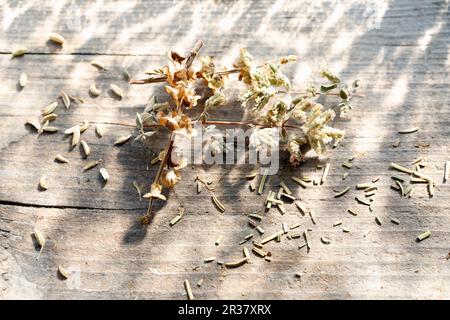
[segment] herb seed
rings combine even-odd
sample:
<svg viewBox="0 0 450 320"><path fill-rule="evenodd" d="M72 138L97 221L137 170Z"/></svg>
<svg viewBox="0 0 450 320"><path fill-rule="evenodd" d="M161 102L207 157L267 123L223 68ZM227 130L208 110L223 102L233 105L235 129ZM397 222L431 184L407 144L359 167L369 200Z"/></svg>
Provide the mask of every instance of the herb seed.
<svg viewBox="0 0 450 320"><path fill-rule="evenodd" d="M42 110L42 115L45 115L43 116L53 113L58 105L58 103L56 102L54 102L48 105L43 108L42 108L41 112Z"/></svg>
<svg viewBox="0 0 450 320"><path fill-rule="evenodd" d="M261 178L258 190L258 194L261 195L263 191L264 187L267 177L268 176L264 174Z"/></svg>
<svg viewBox="0 0 450 320"><path fill-rule="evenodd" d="M311 219L314 225L315 223L316 225L316 221L314 215L313 216L313 211L311 210L310 209L309 214Z"/></svg>
<svg viewBox="0 0 450 320"><path fill-rule="evenodd" d="M371 205L370 202L369 202L365 199L359 196L356 196L355 198L359 203L369 206Z"/></svg>
<svg viewBox="0 0 450 320"><path fill-rule="evenodd" d="M58 153L55 157L55 161L62 163L69 163L69 159L68 161L66 158L59 154Z"/></svg>
<svg viewBox="0 0 450 320"><path fill-rule="evenodd" d="M321 239L322 243L327 244L331 244L331 240L327 238L324 236L322 236Z"/></svg>
<svg viewBox="0 0 450 320"><path fill-rule="evenodd" d="M434 195L434 185L431 181L429 184L428 182L428 190L430 197L433 197Z"/></svg>
<svg viewBox="0 0 450 320"><path fill-rule="evenodd" d="M65 268L63 268L60 264L58 267L58 271L60 274L64 279L68 279L69 278L69 274Z"/></svg>
<svg viewBox="0 0 450 320"><path fill-rule="evenodd" d="M100 173L104 181L107 182L109 179L109 174L105 168L101 168L100 171Z"/></svg>
<svg viewBox="0 0 450 320"><path fill-rule="evenodd" d="M188 299L189 300L194 300L194 298L190 284L188 280L186 280L188 279L184 280L184 285L187 293Z"/></svg>
<svg viewBox="0 0 450 320"><path fill-rule="evenodd" d="M101 90L98 89L95 84L91 84L89 88L89 92L94 96L98 96L102 93Z"/></svg>
<svg viewBox="0 0 450 320"><path fill-rule="evenodd" d="M80 132L82 133L88 129L89 127L89 121L85 120L83 120L82 124L80 126Z"/></svg>
<svg viewBox="0 0 450 320"><path fill-rule="evenodd" d="M249 217L259 220L262 220L263 217L261 215L255 214L249 214Z"/></svg>
<svg viewBox="0 0 450 320"><path fill-rule="evenodd" d="M74 127L72 134L72 140L71 144L72 148L79 144L81 135L80 126L78 125Z"/></svg>
<svg viewBox="0 0 450 320"><path fill-rule="evenodd" d="M57 119L57 115L55 113L51 113L51 114L46 115L41 119L41 123L43 123L47 121L53 121Z"/></svg>
<svg viewBox="0 0 450 320"><path fill-rule="evenodd" d="M225 209L221 202L219 201L215 195L212 195L211 197L213 202L220 211L223 212L225 211Z"/></svg>
<svg viewBox="0 0 450 320"><path fill-rule="evenodd" d="M39 257L44 247L46 241L44 236L42 232L36 227L34 227L34 236L40 247L40 251L38 257Z"/></svg>
<svg viewBox="0 0 450 320"><path fill-rule="evenodd" d="M265 238L260 241L261 244L264 244L273 240L277 238L279 234L280 233L277 233L273 234Z"/></svg>
<svg viewBox="0 0 450 320"><path fill-rule="evenodd" d="M91 65L101 70L105 70L106 71L107 69L104 64L98 61L95 60L91 62Z"/></svg>
<svg viewBox="0 0 450 320"><path fill-rule="evenodd" d="M204 263L207 263L215 261L217 259L214 257L209 257L204 259Z"/></svg>
<svg viewBox="0 0 450 320"><path fill-rule="evenodd" d="M305 215L308 211L306 207L299 201L296 201L294 202L297 207L302 214L303 215Z"/></svg>
<svg viewBox="0 0 450 320"><path fill-rule="evenodd" d="M69 96L63 91L61 91L60 95L64 105L65 105L66 109L69 109L71 101L70 100Z"/></svg>
<svg viewBox="0 0 450 320"><path fill-rule="evenodd" d="M122 89L120 89L117 85L113 84L110 84L110 87L112 91L113 92L119 97L122 99L124 97Z"/></svg>
<svg viewBox="0 0 450 320"><path fill-rule="evenodd" d="M176 224L182 217L182 215L178 215L174 217L169 223L170 226L172 226Z"/></svg>
<svg viewBox="0 0 450 320"><path fill-rule="evenodd" d="M413 172L413 171L409 169L395 163L390 163L390 168L403 172L408 174L412 174Z"/></svg>
<svg viewBox="0 0 450 320"><path fill-rule="evenodd" d="M249 174L248 174L244 177L247 179L254 179L257 175L258 172L256 171L254 172L253 172Z"/></svg>
<svg viewBox="0 0 450 320"><path fill-rule="evenodd" d="M95 160L88 163L88 164L83 167L83 171L87 171L87 170L91 169L96 166L101 162L97 160Z"/></svg>
<svg viewBox="0 0 450 320"><path fill-rule="evenodd" d="M283 216L285 214L286 212L286 211L283 205L284 204L277 204L277 206Z"/></svg>
<svg viewBox="0 0 450 320"><path fill-rule="evenodd" d="M280 181L280 185L283 189L286 194L291 195L292 195L292 192L283 181Z"/></svg>
<svg viewBox="0 0 450 320"><path fill-rule="evenodd" d="M267 254L268 253L264 251L259 248L253 247L252 250L255 254L261 257L265 257Z"/></svg>
<svg viewBox="0 0 450 320"><path fill-rule="evenodd" d="M306 243L307 249L310 250L311 248L310 242L309 239L308 231L306 229L303 233L304 238Z"/></svg>
<svg viewBox="0 0 450 320"><path fill-rule="evenodd" d="M265 233L263 232L265 232L263 228L259 226L257 226L256 229L261 235Z"/></svg>
<svg viewBox="0 0 450 320"><path fill-rule="evenodd" d="M356 186L356 189L365 189L369 188L372 184L370 183L365 183L361 184L357 184Z"/></svg>
<svg viewBox="0 0 450 320"><path fill-rule="evenodd" d="M375 191L379 188L375 186L370 186L372 187L367 187L369 188L364 189L364 192L368 193L369 192Z"/></svg>
<svg viewBox="0 0 450 320"><path fill-rule="evenodd" d="M19 84L22 88L26 86L28 78L27 79L27 75L26 73L22 73L19 78Z"/></svg>
<svg viewBox="0 0 450 320"><path fill-rule="evenodd" d="M248 262L248 260L247 258L243 258L235 262L232 262L224 263L225 267L232 268L238 267L243 265L244 264Z"/></svg>
<svg viewBox="0 0 450 320"><path fill-rule="evenodd" d="M296 228L300 227L300 223L296 223L298 224L295 224L291 226L290 225L290 230L296 229Z"/></svg>
<svg viewBox="0 0 450 320"><path fill-rule="evenodd" d="M100 138L103 137L104 133L104 129L102 125L100 124L99 123L96 127L95 132L96 130L96 133Z"/></svg>
<svg viewBox="0 0 450 320"><path fill-rule="evenodd" d="M422 233L417 237L418 241L421 241L431 236L432 233L429 231L425 231L427 232Z"/></svg>
<svg viewBox="0 0 450 320"><path fill-rule="evenodd" d="M308 186L306 182L305 182L301 179L297 177L293 176L290 178L304 188L308 188L306 187Z"/></svg>
<svg viewBox="0 0 450 320"><path fill-rule="evenodd" d="M39 181L39 186L42 190L46 190L48 189L47 178L46 176L42 176Z"/></svg>
<svg viewBox="0 0 450 320"><path fill-rule="evenodd" d="M80 143L84 153L86 159L90 154L91 152L91 150L88 144L83 140L81 140Z"/></svg>
<svg viewBox="0 0 450 320"><path fill-rule="evenodd" d="M446 161L445 163L444 176L444 183L446 183L449 178L450 174L450 161Z"/></svg>
<svg viewBox="0 0 450 320"><path fill-rule="evenodd" d="M61 35L57 33L50 33L49 36L49 40L50 40L62 46L64 45L65 41L64 37Z"/></svg>
<svg viewBox="0 0 450 320"><path fill-rule="evenodd" d="M40 126L38 122L32 119L28 119L25 123L25 125L29 125L36 129L36 131L39 131L40 130Z"/></svg>
<svg viewBox="0 0 450 320"><path fill-rule="evenodd" d="M352 164L347 162L342 163L342 166L346 168L351 169L352 168Z"/></svg>
<svg viewBox="0 0 450 320"><path fill-rule="evenodd" d="M23 48L19 48L21 49L17 49L12 52L12 58L23 56L26 52L27 54L27 49Z"/></svg>
<svg viewBox="0 0 450 320"><path fill-rule="evenodd" d="M377 216L375 216L375 220L377 224L381 226L382 224L382 223L381 219Z"/></svg>
<svg viewBox="0 0 450 320"><path fill-rule="evenodd" d="M419 128L417 127L413 127L409 128L401 130L398 131L399 134L406 134L413 133L419 130Z"/></svg>
<svg viewBox="0 0 450 320"><path fill-rule="evenodd" d="M114 145L120 145L124 144L129 141L129 140L131 137L131 135L126 135L128 136L124 136L117 139L114 143Z"/></svg>
<svg viewBox="0 0 450 320"><path fill-rule="evenodd" d="M244 246L243 251L244 257L248 259L250 258L249 250L245 247Z"/></svg>
<svg viewBox="0 0 450 320"><path fill-rule="evenodd" d="M350 190L350 187L346 187L345 189L341 191L334 195L335 198L341 197L342 196Z"/></svg>
<svg viewBox="0 0 450 320"><path fill-rule="evenodd" d="M320 183L321 184L323 184L325 181L329 171L330 165L330 163L327 163L325 166L322 176Z"/></svg>
<svg viewBox="0 0 450 320"><path fill-rule="evenodd" d="M44 132L51 133L55 133L59 130L58 129L57 127L45 125L45 126L42 127L42 131Z"/></svg>

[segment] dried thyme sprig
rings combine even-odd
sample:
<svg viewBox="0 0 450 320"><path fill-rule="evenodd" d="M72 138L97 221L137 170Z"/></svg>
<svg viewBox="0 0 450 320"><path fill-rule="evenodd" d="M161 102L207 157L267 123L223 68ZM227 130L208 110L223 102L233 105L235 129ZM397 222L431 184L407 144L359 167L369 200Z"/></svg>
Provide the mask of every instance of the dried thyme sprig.
<svg viewBox="0 0 450 320"><path fill-rule="evenodd" d="M339 106L342 117L346 117L351 108L350 101L360 84L358 80L349 85L345 84L339 77L328 70L322 71L321 76L329 81L317 87L311 85L302 93L291 91L289 78L281 71L283 65L296 60L296 56L286 56L256 65L252 56L246 49L242 49L233 69L217 69L213 58L208 56L200 57L201 65L200 69L194 69L193 63L204 43L199 40L188 56L184 57L173 51L168 52L168 65L149 71L147 79L129 81L134 84L165 82L165 90L172 100L161 103L152 98L143 113L136 115L136 124L139 130L138 140L145 140L156 132L144 129L166 127L172 133L182 133L190 137L193 133L193 122L205 125L246 125L254 128L249 140L250 146L256 150L265 147L278 147L278 140L271 137L280 130L282 134L282 141L287 143L287 149L290 154L290 162L297 166L303 159L303 154L311 148L320 156L325 150L325 146L334 141L334 145L344 137L344 131L329 126L336 115L332 108L326 108L315 101L322 95L334 95L341 99ZM209 120L208 110L223 104L226 98L223 89L228 75L239 73L238 79L245 85L245 91L239 97L242 106L247 109L252 119L245 121L231 121ZM171 154L166 152L165 157L166 161L162 161L154 183L157 193L161 192L160 181L171 187L180 180L179 172L171 164L167 165L167 157ZM201 108L199 115L192 119L186 111L196 107L201 98L205 98L205 102ZM210 89L207 96L198 96L196 86L199 79ZM290 194L290 190L284 185L284 191L274 200L280 200L280 196L292 200L296 200ZM149 208L142 221L148 222L154 197L150 192ZM327 164L319 183L323 185L331 164ZM274 203L284 213L283 203L269 201L266 206L270 208ZM262 194L266 177L262 176L257 194ZM226 148L214 148L218 152L227 152ZM249 185L251 190L257 189L254 182ZM119 97L124 95L118 90L114 90ZM301 94L293 99L291 94ZM297 180L304 187L305 181ZM201 187L197 182L199 191ZM217 139L213 141L217 145Z"/></svg>

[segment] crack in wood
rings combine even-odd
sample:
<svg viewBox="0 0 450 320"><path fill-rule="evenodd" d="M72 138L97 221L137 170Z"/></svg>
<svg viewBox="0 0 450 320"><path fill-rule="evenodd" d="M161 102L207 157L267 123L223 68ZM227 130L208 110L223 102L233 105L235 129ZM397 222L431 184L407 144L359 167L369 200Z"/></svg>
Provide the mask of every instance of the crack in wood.
<svg viewBox="0 0 450 320"><path fill-rule="evenodd" d="M86 210L90 210L113 211L131 211L144 210L148 209L146 207L132 208L125 209L117 208L92 207L88 206L81 206L59 205L45 205L29 203L26 203L18 201L4 200L0 200L0 205L20 206L23 207L41 208L60 209L67 209Z"/></svg>
<svg viewBox="0 0 450 320"><path fill-rule="evenodd" d="M90 52L66 52L62 53L48 52L26 52L25 56L26 55L57 56L71 56L75 55L86 56L136 56L136 54L118 53L112 53ZM160 54L150 54L152 53L145 54L141 54L140 52L139 56L148 57L164 57L164 55ZM0 51L0 55L10 55L13 53L10 51Z"/></svg>

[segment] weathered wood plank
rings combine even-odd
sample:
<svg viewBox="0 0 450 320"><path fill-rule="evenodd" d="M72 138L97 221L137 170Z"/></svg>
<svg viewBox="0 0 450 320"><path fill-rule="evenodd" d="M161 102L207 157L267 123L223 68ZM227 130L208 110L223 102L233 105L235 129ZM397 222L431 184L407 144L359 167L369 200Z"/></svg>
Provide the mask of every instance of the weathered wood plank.
<svg viewBox="0 0 450 320"><path fill-rule="evenodd" d="M178 46L187 50L196 39L208 39L212 48L231 48L239 44L236 38L264 51L275 48L287 51L304 50L304 43L313 39L317 50L325 50L335 40L343 40L365 35L360 44L370 48L373 44L391 46L417 46L417 36L430 31L437 16L443 24L449 18L448 3L441 1L425 3L419 0L411 1L396 1L392 3L376 1L321 1L317 2L291 1L276 2L268 0L260 1L173 1L161 0L149 2L121 0L104 3L85 2L81 3L48 1L43 4L5 2L2 11L9 12L2 25L4 36L0 41L0 51L5 52L11 51L11 45L23 45L38 53L62 53L159 54L161 50L171 49ZM62 50L46 42L49 32L59 32L65 36L67 43ZM437 25L431 32L442 31L435 44L445 50L448 30Z"/></svg>
<svg viewBox="0 0 450 320"><path fill-rule="evenodd" d="M449 188L442 182L444 162L448 159L450 100L448 6L447 2L398 1L388 4L376 1L315 1L313 5L300 1L215 2L165 1L147 2L120 1L99 5L90 1L79 5L68 2L37 4L6 2L1 9L12 13L4 16L0 41L0 69L2 73L0 99L0 298L185 298L183 280L188 277L193 285L202 277L206 280L201 288L193 287L196 298L278 298L282 299L343 298L448 298L450 274L449 253ZM247 165L189 166L183 170L183 180L169 195L169 200L158 212L150 226L143 228L136 220L146 211L147 203L139 200L131 182L135 180L147 188L157 169L147 163L165 145L164 133L157 135L151 149L143 149L138 142L116 147L111 144L118 136L133 133L134 114L142 109L152 93L164 97L161 85L129 86L123 78L124 66L135 76L164 63L164 52L172 48L189 49L198 38L205 42L203 53L217 55L220 62L230 66L241 46L247 46L257 59L263 60L286 54L300 55L299 63L285 67L295 89L302 90L308 80L318 80L317 72L325 65L342 74L345 79L361 78L366 98L355 101L352 121L336 120L336 126L346 130L347 138L321 161L310 159L298 170L284 165L277 176L269 179L265 190L277 190L280 178L314 211L317 225L307 216L303 217L293 205L286 205L287 212L283 217L275 208L266 214L261 224L267 235L280 230L282 222L301 224L300 231L312 226L312 251L298 250L303 238L267 244L273 255L270 263L251 255L252 263L234 270L223 270L214 263L204 264L203 259L210 255L229 262L243 256L238 243L250 232L259 240L258 232L247 225L247 214L263 210L263 197L250 192L244 177L252 167ZM83 136L92 148L92 155L84 161L78 148L69 152L70 143L61 133L38 136L22 125L28 117L38 117L40 108L55 100L61 89L86 101L65 111L60 102L56 124L62 130L86 119L93 123ZM401 198L390 186L390 161L406 165L421 155L431 165L427 171L437 182L436 195L430 199L424 186L417 186L413 199ZM372 213L364 206L356 204L354 184L369 181L381 175ZM321 172L314 167L325 160L333 165L324 186L303 189L291 181L291 176L305 174L320 178ZM198 175L212 178L217 195L227 209L223 215L216 210L207 191L195 196L193 180ZM82 166L94 158L101 158L112 178L106 185L102 184L97 168L82 174ZM244 116L237 103L229 102L223 110L211 113L211 117L239 120ZM49 240L38 261L31 233L36 224ZM60 51L46 41L46 32L62 32L68 43ZM32 53L11 61L8 53L15 46L26 46ZM111 82L124 88L125 98L119 101L107 91ZM63 264L71 273L71 278L64 282L57 277L57 264ZM397 130L414 125L421 127L418 133L398 137ZM105 92L98 98L88 96L89 85L94 82ZM172 228L168 225L182 205L187 214ZM231 79L227 93L234 101L241 87ZM89 64L92 59L103 61L110 70L101 73ZM17 90L18 77L23 71L28 74L29 82L23 90ZM37 190L39 176L48 175L49 191ZM423 230L432 230L432 237L420 243L414 240ZM97 123L105 124L106 134L102 139L95 135L94 128ZM70 164L57 164L52 161L57 152L69 158ZM343 197L335 200L333 190L342 190L346 185L353 188ZM357 155L350 170L340 167L351 155ZM323 234L333 240L332 244L324 246L319 239ZM343 234L342 227L332 227L339 220L352 232ZM351 206L361 213L356 218L345 211ZM220 246L213 245L218 235L225 236ZM391 216L400 219L400 226L389 222ZM375 213L384 223L379 227L374 220ZM399 148L391 148L397 138L401 139ZM298 272L304 274L299 281L294 275ZM342 180L343 172L349 172L348 179ZM414 147L429 143L429 147Z"/></svg>

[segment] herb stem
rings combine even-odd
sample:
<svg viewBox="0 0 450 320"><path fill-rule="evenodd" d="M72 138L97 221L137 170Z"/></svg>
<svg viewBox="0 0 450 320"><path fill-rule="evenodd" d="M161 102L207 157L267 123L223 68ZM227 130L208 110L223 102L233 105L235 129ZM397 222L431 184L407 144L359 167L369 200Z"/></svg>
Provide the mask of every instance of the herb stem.
<svg viewBox="0 0 450 320"><path fill-rule="evenodd" d="M174 141L173 140L174 135L172 132L169 137L169 140L165 148L164 152L165 152L163 160L162 160L157 173L153 182L153 183L157 183L160 179L163 169L168 160L170 156ZM143 216L143 220L144 224L146 224L152 212L153 202L154 198L152 196L149 200L149 204L148 206L147 213Z"/></svg>
<svg viewBox="0 0 450 320"><path fill-rule="evenodd" d="M218 125L254 125L262 127L272 127L269 125L259 124L253 120L245 121L224 121L206 120L208 121L203 121L202 124L206 124L211 125L211 124ZM301 129L301 126L284 124L283 127Z"/></svg>

